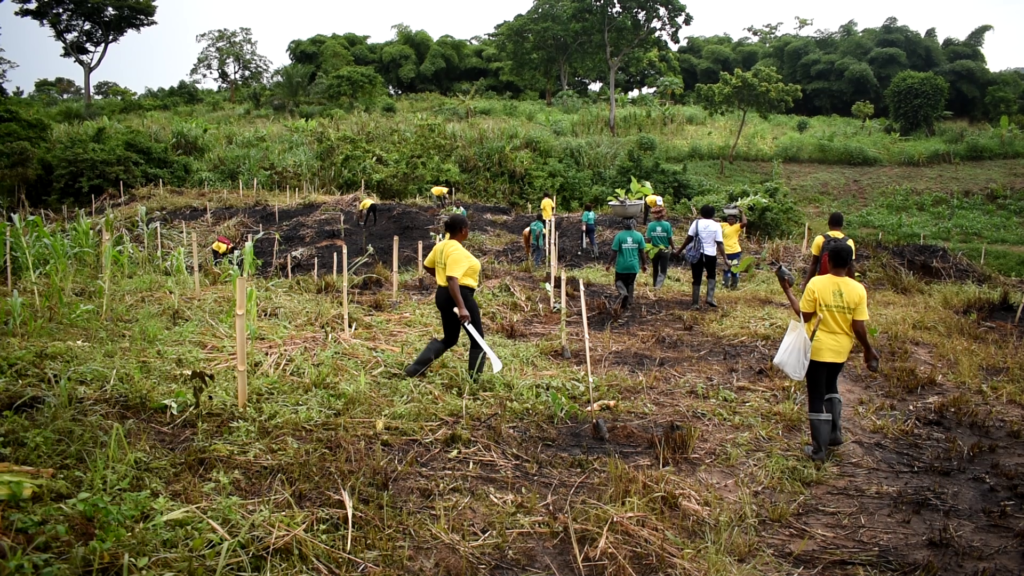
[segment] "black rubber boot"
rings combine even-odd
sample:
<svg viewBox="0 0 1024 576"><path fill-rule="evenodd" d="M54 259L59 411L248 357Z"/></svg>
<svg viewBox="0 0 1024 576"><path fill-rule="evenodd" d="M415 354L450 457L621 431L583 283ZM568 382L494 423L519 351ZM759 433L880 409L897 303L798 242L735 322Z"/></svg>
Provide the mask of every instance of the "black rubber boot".
<svg viewBox="0 0 1024 576"><path fill-rule="evenodd" d="M828 445L833 447L842 445L844 442L842 435L841 419L842 405L841 397L837 394L825 395L824 403L824 407L827 413L831 415L832 420L830 436Z"/></svg>
<svg viewBox="0 0 1024 576"><path fill-rule="evenodd" d="M698 309L700 306L700 295L701 283L694 283L692 289L692 298L691 309Z"/></svg>
<svg viewBox="0 0 1024 576"><path fill-rule="evenodd" d="M620 297L617 300L616 307L624 311L628 306L629 292L625 284L620 280L614 284Z"/></svg>
<svg viewBox="0 0 1024 576"><path fill-rule="evenodd" d="M717 280L708 280L706 301L709 307L717 308L717 303L715 302L715 298L716 284Z"/></svg>
<svg viewBox="0 0 1024 576"><path fill-rule="evenodd" d="M805 446L804 451L812 460L822 462L826 460L827 456L827 448L832 429L832 418L831 414L825 413L809 413L809 420L812 446Z"/></svg>
<svg viewBox="0 0 1024 576"><path fill-rule="evenodd" d="M473 382L477 381L480 374L483 370L486 360L486 355L482 348L475 348L471 347L469 351L469 357L468 372L470 377Z"/></svg>
<svg viewBox="0 0 1024 576"><path fill-rule="evenodd" d="M414 362L405 368L404 372L409 377L417 377L424 373L431 364L445 353L446 349L444 343L433 338L414 361Z"/></svg>
<svg viewBox="0 0 1024 576"><path fill-rule="evenodd" d="M733 274L731 281L731 286L733 290L734 290L738 289L739 281L739 274Z"/></svg>

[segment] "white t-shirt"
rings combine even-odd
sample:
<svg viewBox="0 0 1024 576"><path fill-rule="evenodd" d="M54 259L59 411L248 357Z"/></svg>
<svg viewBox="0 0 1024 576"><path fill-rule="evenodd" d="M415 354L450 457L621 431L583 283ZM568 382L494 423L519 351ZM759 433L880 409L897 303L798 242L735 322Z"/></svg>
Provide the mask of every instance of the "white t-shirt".
<svg viewBox="0 0 1024 576"><path fill-rule="evenodd" d="M704 254L708 256L717 256L717 242L724 242L722 229L720 224L714 220L701 218L693 222L689 230L688 235L694 237L696 242L699 234L699 240L702 244Z"/></svg>

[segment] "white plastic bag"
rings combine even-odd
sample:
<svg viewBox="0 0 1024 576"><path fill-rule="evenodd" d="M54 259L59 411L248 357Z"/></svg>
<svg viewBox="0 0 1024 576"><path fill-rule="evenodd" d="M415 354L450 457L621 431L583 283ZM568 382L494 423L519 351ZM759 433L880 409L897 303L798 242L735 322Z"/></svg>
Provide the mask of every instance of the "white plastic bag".
<svg viewBox="0 0 1024 576"><path fill-rule="evenodd" d="M773 361L775 365L788 375L791 379L799 381L804 379L810 360L812 341L807 335L804 323L791 320L786 334Z"/></svg>

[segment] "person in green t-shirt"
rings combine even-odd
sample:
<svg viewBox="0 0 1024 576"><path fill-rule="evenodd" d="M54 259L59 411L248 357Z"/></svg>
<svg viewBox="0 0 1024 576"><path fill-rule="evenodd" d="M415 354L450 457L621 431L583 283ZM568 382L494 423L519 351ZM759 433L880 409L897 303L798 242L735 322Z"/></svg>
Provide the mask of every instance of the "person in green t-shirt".
<svg viewBox="0 0 1024 576"><path fill-rule="evenodd" d="M546 240L546 225L542 214L538 214L535 221L530 226L530 235L531 251L533 255L533 265L539 267L544 263L545 258Z"/></svg>
<svg viewBox="0 0 1024 576"><path fill-rule="evenodd" d="M650 245L653 276L653 284L655 288L660 288L666 279L668 270L670 250L674 250L673 231L672 225L664 219L666 212L664 206L657 206L651 210L651 215L655 220L646 228L646 240Z"/></svg>
<svg viewBox="0 0 1024 576"><path fill-rule="evenodd" d="M620 294L619 308L624 311L633 303L636 277L640 271L647 272L647 259L645 251L646 245L642 234L635 231L635 220L626 218L623 222L623 230L616 235L612 244L613 256L606 267L606 271L610 271L612 265L615 265L615 285Z"/></svg>
<svg viewBox="0 0 1024 576"><path fill-rule="evenodd" d="M596 240L596 216L593 210L593 205L588 203L584 207L584 211L582 215L582 231L583 231L580 254L585 249L588 239L594 257L599 257L598 248Z"/></svg>

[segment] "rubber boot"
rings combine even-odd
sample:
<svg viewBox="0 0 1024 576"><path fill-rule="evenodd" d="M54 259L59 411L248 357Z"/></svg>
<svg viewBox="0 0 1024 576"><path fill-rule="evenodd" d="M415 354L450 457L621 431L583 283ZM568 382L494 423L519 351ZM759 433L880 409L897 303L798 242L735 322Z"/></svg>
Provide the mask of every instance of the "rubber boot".
<svg viewBox="0 0 1024 576"><path fill-rule="evenodd" d="M404 369L405 374L409 377L417 377L424 373L431 364L434 361L442 356L446 350L444 343L433 338L414 361L414 362Z"/></svg>
<svg viewBox="0 0 1024 576"><path fill-rule="evenodd" d="M830 437L828 445L833 447L842 445L844 442L842 435L841 419L842 405L841 397L837 394L825 395L824 406L826 412L831 415L832 420Z"/></svg>
<svg viewBox="0 0 1024 576"><path fill-rule="evenodd" d="M691 308L696 309L700 308L700 291L701 287L700 283L694 283L692 289L692 299Z"/></svg>
<svg viewBox="0 0 1024 576"><path fill-rule="evenodd" d="M738 288L740 276L738 273L734 273L731 280L731 286L733 290L739 289Z"/></svg>
<svg viewBox="0 0 1024 576"><path fill-rule="evenodd" d="M809 413L809 420L812 445L804 448L805 454L815 461L822 462L826 460L827 456L827 448L832 429L832 418L831 414L825 413Z"/></svg>
<svg viewBox="0 0 1024 576"><path fill-rule="evenodd" d="M713 308L717 308L717 304L715 301L715 296L716 284L717 280L708 280L706 301L708 305Z"/></svg>
<svg viewBox="0 0 1024 576"><path fill-rule="evenodd" d="M480 374L483 370L485 364L486 356L484 350L481 348L470 347L469 354L468 374L473 382L477 381Z"/></svg>

